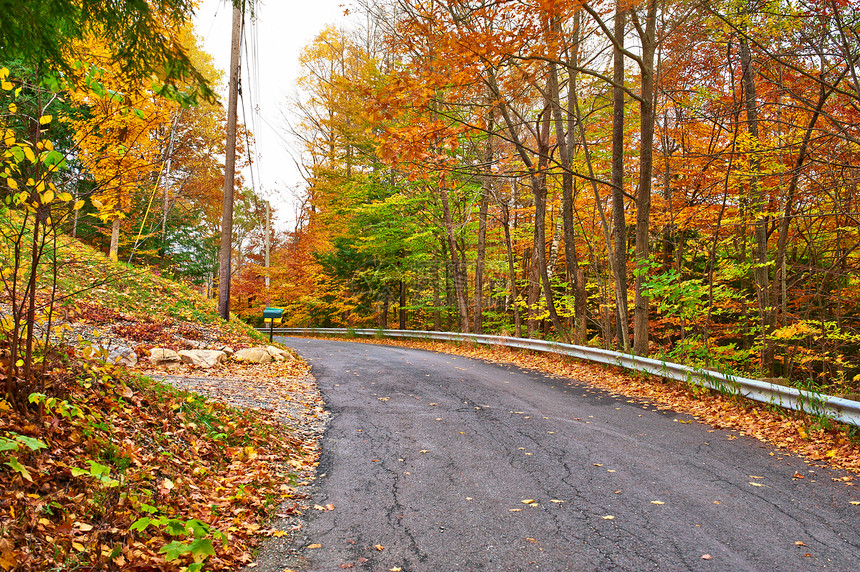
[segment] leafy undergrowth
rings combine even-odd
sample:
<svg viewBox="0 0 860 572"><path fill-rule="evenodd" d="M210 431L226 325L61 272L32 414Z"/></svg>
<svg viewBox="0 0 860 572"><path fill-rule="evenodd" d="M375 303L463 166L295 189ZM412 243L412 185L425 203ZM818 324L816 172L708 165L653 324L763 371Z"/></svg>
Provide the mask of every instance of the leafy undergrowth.
<svg viewBox="0 0 860 572"><path fill-rule="evenodd" d="M149 379L124 368L82 358L82 354L104 356L115 347L132 348L143 359L152 346L180 349L229 346L236 349L259 344L264 337L239 321L221 321L214 304L188 287L160 277L149 270L110 262L103 254L64 236L59 239L56 292L50 282L54 274L51 264L40 264L36 322L35 375L16 380L6 400L0 393L0 571L111 570L168 571L235 570L250 562L255 545L268 533L263 524L274 507L297 493L292 485L314 467L317 454L316 434L289 426L262 406L285 399L285 387L306 377L309 368L298 359L262 366L229 363L207 372L175 368L170 375L225 376L245 396L266 389L265 397L236 403L242 410ZM307 383L296 383L290 396L297 418L305 413L301 394ZM0 330L0 365L9 371L9 331ZM0 319L9 312L8 290L0 291ZM50 319L52 344L46 350L43 339Z"/></svg>
<svg viewBox="0 0 860 572"><path fill-rule="evenodd" d="M700 421L721 429L731 429L769 443L789 453L801 456L810 461L860 473L860 437L851 437L857 430L828 420L790 411L696 387L676 381L645 375L632 374L617 368L592 364L564 356L513 350L507 348L415 340L394 340L381 338L370 340L355 339L351 341L411 347L475 358L498 363L511 364L561 377L579 380L621 396L631 397L650 402L662 408L693 415ZM846 481L846 485L853 486L853 481Z"/></svg>
<svg viewBox="0 0 860 572"><path fill-rule="evenodd" d="M0 568L9 571L52 570L234 570L249 562L268 510L294 494L295 477L315 464L315 445L293 437L269 416L253 410L237 410L108 365L81 361L68 355L48 373L48 395L33 395L28 411L18 414L0 400L0 461ZM299 362L285 362L283 373L267 369L267 375L298 374Z"/></svg>

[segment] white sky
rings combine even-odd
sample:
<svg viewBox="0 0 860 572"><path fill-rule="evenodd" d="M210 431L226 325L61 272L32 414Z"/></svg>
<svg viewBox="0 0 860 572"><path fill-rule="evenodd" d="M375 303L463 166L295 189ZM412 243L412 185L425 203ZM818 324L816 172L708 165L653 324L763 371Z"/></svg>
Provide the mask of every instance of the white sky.
<svg viewBox="0 0 860 572"><path fill-rule="evenodd" d="M294 93L295 80L299 74L298 59L301 51L326 25L345 26L344 10L349 0L258 0L256 8L257 66L259 86L258 90L249 75L251 66L243 47L242 58L243 79L242 83L247 123L251 127L252 105L259 103L261 122L254 131L257 153L254 175L257 189L262 189L262 196L270 200L277 214L279 228L292 230L295 216L295 189L303 187L303 181L288 148L284 115L289 113L285 103L287 96ZM195 19L197 33L202 39L203 47L214 59L216 66L224 70L226 79L230 56L232 7L227 0L201 0ZM245 37L251 47L251 27L246 21ZM251 186L251 175L247 171L244 175L246 185ZM222 100L226 106L226 88L222 88ZM240 99L238 116L240 123L243 119Z"/></svg>

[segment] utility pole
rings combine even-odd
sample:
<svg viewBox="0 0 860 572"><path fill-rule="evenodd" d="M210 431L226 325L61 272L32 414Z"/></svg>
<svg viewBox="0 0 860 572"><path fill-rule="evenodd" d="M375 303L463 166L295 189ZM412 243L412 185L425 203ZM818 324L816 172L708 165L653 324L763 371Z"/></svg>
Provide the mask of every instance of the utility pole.
<svg viewBox="0 0 860 572"><path fill-rule="evenodd" d="M233 4L232 35L226 140L225 176L223 190L223 201L219 263L219 314L224 320L229 320L230 306L230 291L234 188L237 111L241 34L243 19L243 9Z"/></svg>
<svg viewBox="0 0 860 572"><path fill-rule="evenodd" d="M266 288L268 289L270 285L270 277L268 272L270 265L271 234L271 214L270 203L267 199L266 203L265 238L265 266L266 270L265 283Z"/></svg>

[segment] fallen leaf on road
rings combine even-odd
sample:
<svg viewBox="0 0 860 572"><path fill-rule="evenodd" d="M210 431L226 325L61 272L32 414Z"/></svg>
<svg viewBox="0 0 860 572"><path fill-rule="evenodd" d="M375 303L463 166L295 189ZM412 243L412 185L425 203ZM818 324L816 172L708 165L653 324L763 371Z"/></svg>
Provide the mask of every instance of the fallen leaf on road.
<svg viewBox="0 0 860 572"><path fill-rule="evenodd" d="M860 505L860 501L850 501L848 502L852 505Z"/></svg>
<svg viewBox="0 0 860 572"><path fill-rule="evenodd" d="M509 512L519 512L523 509L518 508L514 508L516 509L509 509Z"/></svg>
<svg viewBox="0 0 860 572"><path fill-rule="evenodd" d="M429 452L429 450L425 450L427 449L423 450L418 451L423 454L425 454Z"/></svg>
<svg viewBox="0 0 860 572"><path fill-rule="evenodd" d="M314 543L316 544L312 544L307 547L309 549L314 549L321 548L321 544L320 544Z"/></svg>
<svg viewBox="0 0 860 572"><path fill-rule="evenodd" d="M532 504L536 502L534 499L526 499L521 501L524 504Z"/></svg>
<svg viewBox="0 0 860 572"><path fill-rule="evenodd" d="M660 505L662 505L666 503L662 501L661 501L651 501L651 504Z"/></svg>
<svg viewBox="0 0 860 572"><path fill-rule="evenodd" d="M607 520L611 520L615 518L613 515L606 515L602 517L602 519Z"/></svg>
<svg viewBox="0 0 860 572"><path fill-rule="evenodd" d="M394 567L389 569L389 572L402 572L402 569L399 567Z"/></svg>
<svg viewBox="0 0 860 572"><path fill-rule="evenodd" d="M343 569L347 569L352 568L354 567L354 563L350 562L346 562L339 565L340 568Z"/></svg>
<svg viewBox="0 0 860 572"><path fill-rule="evenodd" d="M749 478L758 479L764 479L764 477L751 475L750 474Z"/></svg>
<svg viewBox="0 0 860 572"><path fill-rule="evenodd" d="M804 542L800 541L796 541L795 544L797 546L806 546L806 544Z"/></svg>
<svg viewBox="0 0 860 572"><path fill-rule="evenodd" d="M600 467L604 466L602 465L604 464L594 463L593 466Z"/></svg>
<svg viewBox="0 0 860 572"><path fill-rule="evenodd" d="M805 479L805 477L801 474L798 472L796 472L793 476L794 479Z"/></svg>
<svg viewBox="0 0 860 572"><path fill-rule="evenodd" d="M550 502L555 503L561 503L565 502L563 500L555 499L551 499Z"/></svg>
<svg viewBox="0 0 860 572"><path fill-rule="evenodd" d="M383 551L384 550L384 546L377 544L378 545L374 545L374 548L379 551Z"/></svg>
<svg viewBox="0 0 860 572"><path fill-rule="evenodd" d="M705 554L701 556L701 559L705 560L709 560L713 558L710 554Z"/></svg>

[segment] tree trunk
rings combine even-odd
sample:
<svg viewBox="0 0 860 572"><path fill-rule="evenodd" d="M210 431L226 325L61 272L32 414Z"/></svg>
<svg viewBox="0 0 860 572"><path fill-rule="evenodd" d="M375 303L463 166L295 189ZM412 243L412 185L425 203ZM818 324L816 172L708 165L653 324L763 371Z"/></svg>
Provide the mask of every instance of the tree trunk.
<svg viewBox="0 0 860 572"><path fill-rule="evenodd" d="M640 72L641 76L640 129L640 161L639 186L636 198L636 263L634 315L634 353L644 356L649 354L649 300L643 291L643 285L647 278L649 259L649 231L651 196L651 183L653 168L653 146L655 122L655 76L654 61L656 49L656 24L657 4L656 0L649 0L644 33L641 37L642 52Z"/></svg>
<svg viewBox="0 0 860 572"><path fill-rule="evenodd" d="M448 192L443 181L440 190L440 195L443 208L443 215L452 267L454 287L459 315L459 324L460 332L465 333L470 333L470 324L468 312L468 302L466 292L466 279L464 263L459 257L458 252L448 197Z"/></svg>
<svg viewBox="0 0 860 572"><path fill-rule="evenodd" d="M519 310L518 301L519 294L517 284L517 278L515 270L514 260L510 228L510 212L507 203L500 203L503 213L503 226L507 256L509 275L511 283L511 294L513 301L513 308L515 324L515 337L522 337L522 331L521 318Z"/></svg>
<svg viewBox="0 0 860 572"><path fill-rule="evenodd" d="M435 331L441 331L442 327L441 310L440 312L441 301L439 285L439 275L438 268L434 263L433 270L433 294L434 298L433 321L433 327Z"/></svg>
<svg viewBox="0 0 860 572"><path fill-rule="evenodd" d="M572 342L583 345L586 336L585 323L586 302L585 295L584 274L579 267L573 213L574 189L574 180L571 157L575 143L575 123L573 111L576 84L574 71L570 71L568 85L568 115L566 126L562 113L558 75L555 64L550 62L550 98L552 103L560 165L562 169L562 199L561 210L564 240L565 262L569 283L574 296L574 330ZM580 13L576 12L574 24L573 53L568 56L569 70L578 65L578 52ZM556 21L553 26L555 36L560 38L561 32L560 22Z"/></svg>
<svg viewBox="0 0 860 572"><path fill-rule="evenodd" d="M109 249L109 259L114 262L118 262L118 246L121 224L121 220L118 216L113 219L112 224L111 239Z"/></svg>
<svg viewBox="0 0 860 572"><path fill-rule="evenodd" d="M474 318L474 333L482 334L482 322L484 278L487 221L489 201L492 190L492 178L484 175L482 182L479 212L479 221L477 253L475 273ZM487 121L488 131L483 163L489 168L493 158L492 136L493 124L492 112Z"/></svg>
<svg viewBox="0 0 860 572"><path fill-rule="evenodd" d="M613 112L612 135L612 162L611 173L615 268L617 284L615 289L625 292L623 296L617 295L616 321L616 332L618 348L626 352L629 348L627 290L626 282L627 264L627 245L623 190L624 180L624 92L623 88L625 76L624 69L624 56L621 49L623 46L626 11L618 0L614 24L614 36L618 44L613 47Z"/></svg>
<svg viewBox="0 0 860 572"><path fill-rule="evenodd" d="M407 316L406 303L406 284L404 280L400 280L399 285L399 329L404 330L406 329Z"/></svg>
<svg viewBox="0 0 860 572"><path fill-rule="evenodd" d="M765 196L758 175L760 164L759 156L754 153L750 162L752 207L755 219L754 226L754 244L753 251L754 279L761 325L762 347L760 357L762 371L768 375L772 374L773 358L772 343L767 339L773 328L773 313L770 300L767 243L768 214ZM748 131L754 141L758 141L759 135L757 116L757 94L748 41L742 35L739 41Z"/></svg>

